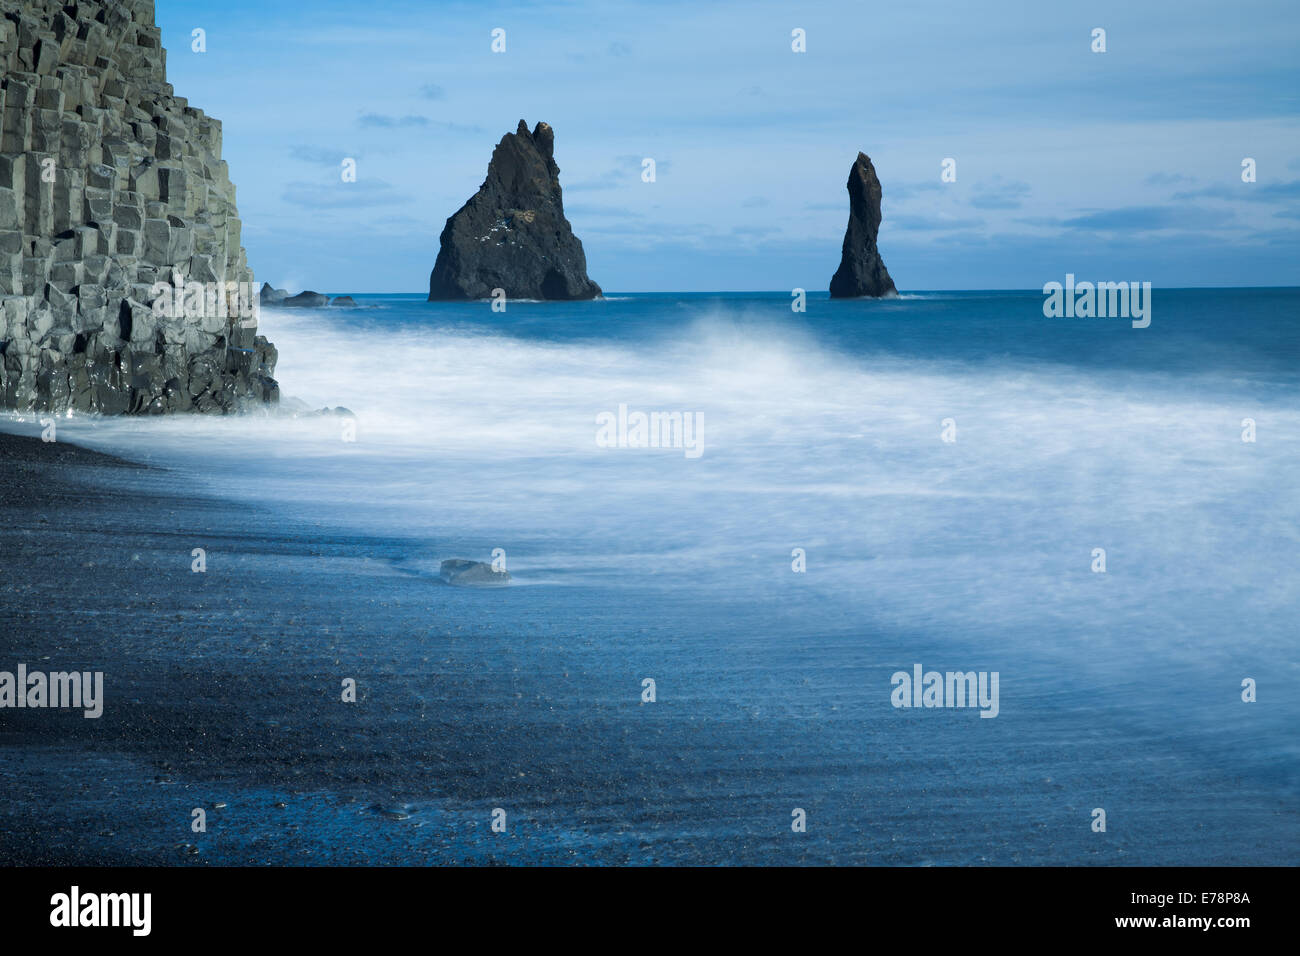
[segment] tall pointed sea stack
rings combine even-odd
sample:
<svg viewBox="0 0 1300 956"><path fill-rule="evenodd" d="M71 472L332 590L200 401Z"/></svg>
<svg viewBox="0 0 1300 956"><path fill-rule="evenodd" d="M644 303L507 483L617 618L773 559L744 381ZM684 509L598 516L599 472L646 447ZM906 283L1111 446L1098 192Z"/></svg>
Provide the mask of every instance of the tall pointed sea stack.
<svg viewBox="0 0 1300 956"><path fill-rule="evenodd" d="M0 61L4 67L0 98L4 120L0 132L0 407L128 413L182 411L223 412L278 399L275 349L255 329L253 276L242 248L234 194L221 153L221 124L175 95L165 76L165 58L151 0L0 0Z"/></svg>
<svg viewBox="0 0 1300 956"><path fill-rule="evenodd" d="M440 248L430 279L429 301L491 298L495 289L503 289L508 298L569 300L598 298L602 289L587 276L584 250L564 215L551 127L540 121L531 133L522 119L515 133L505 135L495 149L484 181L476 194L448 219L440 237Z"/></svg>
<svg viewBox="0 0 1300 956"><path fill-rule="evenodd" d="M831 298L879 297L897 294L894 284L878 252L877 237L881 221L882 187L870 159L860 151L850 170L847 186L850 199L850 215L843 243L841 264L830 282Z"/></svg>

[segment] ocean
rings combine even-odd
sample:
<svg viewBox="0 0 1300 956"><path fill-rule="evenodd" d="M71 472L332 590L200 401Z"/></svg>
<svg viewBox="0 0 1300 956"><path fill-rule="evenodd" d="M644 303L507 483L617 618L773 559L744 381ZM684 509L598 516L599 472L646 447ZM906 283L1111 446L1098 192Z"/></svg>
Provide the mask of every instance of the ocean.
<svg viewBox="0 0 1300 956"><path fill-rule="evenodd" d="M167 468L170 491L230 505L231 534L142 547L143 561L189 563L191 546L207 548L206 590L272 580L244 616L216 623L185 607L172 625L203 649L185 663L184 687L235 720L245 698L204 681L278 681L278 695L297 693L273 660L310 661L312 708L283 749L258 745L260 764L174 761L172 774L239 812L238 839L189 835L205 862L545 862L887 864L1292 864L1300 851L1297 616L1300 594L1300 289L1154 290L1149 328L1114 318L1045 318L1040 292L921 292L886 300L835 301L813 292L801 314L788 293L614 294L593 303L426 303L421 295L357 295L358 308L262 311L260 331L277 344L286 409L346 408L351 414L57 420L58 439ZM894 674L926 671L998 674L998 708L897 706ZM437 579L443 558L495 559L513 576L507 588L453 589ZM694 444L617 441L637 411L691 424ZM359 731L333 686L354 676L371 720ZM113 627L158 634L149 604L138 602ZM142 662L172 653L140 641ZM504 810L505 833L490 830L494 809ZM105 836L94 852L126 850Z"/></svg>

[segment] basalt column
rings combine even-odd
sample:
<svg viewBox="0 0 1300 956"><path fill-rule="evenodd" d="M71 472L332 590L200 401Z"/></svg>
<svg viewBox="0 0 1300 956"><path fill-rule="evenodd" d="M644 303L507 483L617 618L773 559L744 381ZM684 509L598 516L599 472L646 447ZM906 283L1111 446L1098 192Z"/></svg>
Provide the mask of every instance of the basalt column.
<svg viewBox="0 0 1300 956"><path fill-rule="evenodd" d="M0 0L0 61L4 65L0 135L0 405L21 409L98 411L103 413L184 411L225 412L278 399L275 348L256 332L256 317L236 307L239 289L251 289L253 280L241 243L234 189L221 156L222 125L175 95L165 76L165 58L151 0ZM178 310L157 309L159 285L199 283L208 294ZM233 300L214 305L213 289L232 290Z"/></svg>

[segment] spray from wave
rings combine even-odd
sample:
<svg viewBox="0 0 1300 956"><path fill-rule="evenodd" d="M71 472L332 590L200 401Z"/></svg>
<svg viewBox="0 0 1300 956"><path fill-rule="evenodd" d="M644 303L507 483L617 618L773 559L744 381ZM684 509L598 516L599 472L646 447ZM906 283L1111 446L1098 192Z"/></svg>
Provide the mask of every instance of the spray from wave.
<svg viewBox="0 0 1300 956"><path fill-rule="evenodd" d="M239 419L74 419L60 424L69 440L179 468L204 491L269 503L370 532L511 545L514 571L532 562L552 579L707 589L721 575L732 594L763 593L790 571L792 549L808 554L808 589L880 626L946 629L1024 641L1070 633L1096 654L1147 646L1222 656L1226 637L1248 627L1257 646L1282 646L1289 639L1278 622L1296 608L1296 581L1275 579L1276 568L1295 564L1300 497L1279 477L1297 468L1297 444L1283 440L1243 447L1236 434L1243 404L1266 416L1271 434L1300 434L1300 411L1235 400L1231 391L1199 398L1092 371L865 355L832 348L805 329L718 305L656 333L553 341L439 319L414 303L387 310L267 312L262 326L280 346L282 392L307 408L344 406L355 414L355 441L344 440L347 417L272 415ZM694 460L673 449L600 447L596 419L619 408L699 415L703 454ZM1108 573L1089 573L1095 547L1107 551ZM617 323L619 303L605 303L606 322Z"/></svg>

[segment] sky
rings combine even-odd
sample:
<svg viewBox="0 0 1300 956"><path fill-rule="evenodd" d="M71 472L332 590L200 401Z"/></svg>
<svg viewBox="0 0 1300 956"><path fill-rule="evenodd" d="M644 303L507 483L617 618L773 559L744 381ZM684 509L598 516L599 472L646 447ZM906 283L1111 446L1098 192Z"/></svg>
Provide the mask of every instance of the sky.
<svg viewBox="0 0 1300 956"><path fill-rule="evenodd" d="M1150 281L1157 287L1300 285L1300 5L1290 0L1186 0L803 2L394 2L387 0L155 0L171 84L191 104L220 120L250 263L258 281L334 294L426 291L444 223L481 185L494 145L522 119L553 126L566 214L585 248L590 276L608 292L826 289L838 262L849 208L845 182L858 150L871 156L884 190L880 251L899 290L1038 288L1074 272L1080 279ZM492 52L494 29L505 30L505 52ZM942 182L944 159L955 160L955 182ZM343 182L342 162L356 162L356 182ZM645 158L656 160L654 183L641 178ZM1254 159L1255 182L1242 182L1245 159ZM194 51L193 30L203 29L206 52ZM806 51L792 50L795 29L804 30ZM1105 30L1105 53L1093 51L1097 28Z"/></svg>

